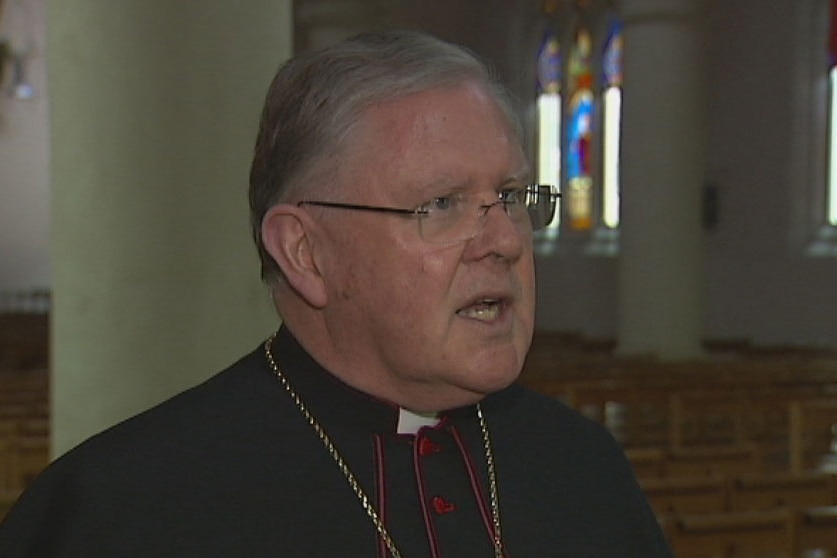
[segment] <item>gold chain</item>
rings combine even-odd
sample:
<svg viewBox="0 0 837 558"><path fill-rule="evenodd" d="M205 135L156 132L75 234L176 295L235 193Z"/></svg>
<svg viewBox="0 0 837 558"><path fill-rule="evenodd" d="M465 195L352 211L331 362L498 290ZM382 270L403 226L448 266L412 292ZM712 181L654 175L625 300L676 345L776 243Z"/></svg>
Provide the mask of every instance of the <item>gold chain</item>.
<svg viewBox="0 0 837 558"><path fill-rule="evenodd" d="M487 425L482 412L480 404L477 402L476 410L480 425L483 439L489 482L490 501L494 533L493 542L495 554L495 558L502 558L503 555L502 546L499 503L493 453Z"/></svg>
<svg viewBox="0 0 837 558"><path fill-rule="evenodd" d="M273 356L271 346L276 334L276 332L267 339L264 346L266 357L275 375L309 424L314 430L359 500L361 505L368 515L393 558L401 558L401 554L397 549L393 540L373 505L354 475L324 429L310 412L302 399L296 392L282 373ZM489 481L490 502L494 532L493 541L495 558L502 558L503 554L502 546L498 495L493 453L488 428L479 403L475 407L482 434Z"/></svg>

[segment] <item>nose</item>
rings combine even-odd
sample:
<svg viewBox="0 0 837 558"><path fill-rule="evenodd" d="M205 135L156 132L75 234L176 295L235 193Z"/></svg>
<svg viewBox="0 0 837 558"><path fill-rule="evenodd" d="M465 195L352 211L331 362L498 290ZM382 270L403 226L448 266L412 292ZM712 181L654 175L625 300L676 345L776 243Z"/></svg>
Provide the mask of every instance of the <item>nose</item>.
<svg viewBox="0 0 837 558"><path fill-rule="evenodd" d="M478 207L481 212L480 219L480 225L482 225L489 211L493 208L498 205L503 206L503 211L505 214L505 208L502 201L498 200L491 203L478 205Z"/></svg>
<svg viewBox="0 0 837 558"><path fill-rule="evenodd" d="M512 261L517 259L521 256L524 247L530 236L508 215L502 202L497 201L479 206L482 211L478 229L473 237L468 241L466 249L466 257L477 259L487 256L492 256Z"/></svg>

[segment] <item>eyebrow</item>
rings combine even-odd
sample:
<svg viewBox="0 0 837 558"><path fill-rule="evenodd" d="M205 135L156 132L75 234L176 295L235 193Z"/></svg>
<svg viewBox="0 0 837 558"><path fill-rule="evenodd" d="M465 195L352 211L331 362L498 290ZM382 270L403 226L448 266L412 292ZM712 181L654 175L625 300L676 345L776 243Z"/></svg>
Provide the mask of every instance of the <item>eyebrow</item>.
<svg viewBox="0 0 837 558"><path fill-rule="evenodd" d="M523 164L517 171L511 174L510 178L516 180L527 182L532 180L532 169L528 163Z"/></svg>
<svg viewBox="0 0 837 558"><path fill-rule="evenodd" d="M445 175L423 184L417 189L423 198L427 198L435 195L444 194L449 194L466 193L473 188L474 182L473 177L467 177L463 181L449 175ZM531 180L531 166L526 162L525 164L508 174L498 182L494 186L495 191L499 191L510 184L517 182L521 184L528 184Z"/></svg>
<svg viewBox="0 0 837 558"><path fill-rule="evenodd" d="M501 188L511 183L529 184L532 180L531 171L530 167L527 165L520 169L516 172L511 174L501 182L499 183L498 187Z"/></svg>
<svg viewBox="0 0 837 558"><path fill-rule="evenodd" d="M445 176L423 184L418 190L423 198L427 198L431 196L465 192L469 189L471 182L470 180L463 181L455 179L449 176Z"/></svg>

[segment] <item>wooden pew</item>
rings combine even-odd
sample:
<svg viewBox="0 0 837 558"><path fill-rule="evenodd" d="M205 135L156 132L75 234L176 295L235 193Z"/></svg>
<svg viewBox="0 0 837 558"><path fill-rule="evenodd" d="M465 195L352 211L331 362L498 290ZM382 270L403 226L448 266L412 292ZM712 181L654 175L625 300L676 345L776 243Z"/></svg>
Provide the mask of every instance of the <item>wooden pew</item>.
<svg viewBox="0 0 837 558"><path fill-rule="evenodd" d="M707 513L722 513L727 510L727 480L719 476L702 476L698 477L646 478L639 480L642 488L652 508L658 517L674 514Z"/></svg>
<svg viewBox="0 0 837 558"><path fill-rule="evenodd" d="M0 369L24 369L45 368L48 364L49 340L49 314L42 313L14 312L16 313L0 313Z"/></svg>
<svg viewBox="0 0 837 558"><path fill-rule="evenodd" d="M0 492L9 491L19 491L24 489L48 464L50 460L50 447L48 437L40 435L32 436L18 436L0 440Z"/></svg>
<svg viewBox="0 0 837 558"><path fill-rule="evenodd" d="M749 440L745 429L744 410L749 396L747 392L737 389L707 389L674 391L670 398L672 423L670 445L674 448L696 446L744 444Z"/></svg>
<svg viewBox="0 0 837 558"><path fill-rule="evenodd" d="M740 475L730 480L729 487L729 508L734 511L769 509L779 507L803 508L835 504L833 491L834 477L828 473L816 472L797 473L787 472L781 473Z"/></svg>
<svg viewBox="0 0 837 558"><path fill-rule="evenodd" d="M793 558L795 550L795 516L789 509L748 512L728 512L719 514L679 515L665 523L667 532L674 556L678 558Z"/></svg>
<svg viewBox="0 0 837 558"><path fill-rule="evenodd" d="M804 509L799 513L797 528L797 556L803 557L807 554L812 555L816 549L821 556L837 556L837 506L824 506Z"/></svg>
<svg viewBox="0 0 837 558"><path fill-rule="evenodd" d="M829 455L834 457L837 450L837 397L816 399L790 401L788 409L790 430L789 437L791 470L798 472L814 469L821 468L825 460Z"/></svg>
<svg viewBox="0 0 837 558"><path fill-rule="evenodd" d="M14 464L14 459L12 454L15 441L15 436L5 436L0 439L0 493L6 492L12 490L15 486L14 480L16 467Z"/></svg>
<svg viewBox="0 0 837 558"><path fill-rule="evenodd" d="M20 491L4 489L0 489L0 521L2 521L5 516L9 511L20 496Z"/></svg>
<svg viewBox="0 0 837 558"><path fill-rule="evenodd" d="M669 398L670 394L667 387L637 386L630 381L614 380L600 380L589 382L577 382L567 385L565 392L565 401L571 406L587 417L605 426L622 446L626 448L665 446L670 436Z"/></svg>
<svg viewBox="0 0 837 558"><path fill-rule="evenodd" d="M46 373L42 371L22 372L0 372L0 490L20 491L45 466L49 459L49 439L50 435L49 408Z"/></svg>
<svg viewBox="0 0 837 558"><path fill-rule="evenodd" d="M666 476L675 477L718 476L730 477L759 470L759 455L758 448L752 445L726 445L724 446L715 446L672 448L667 454L665 465Z"/></svg>
<svg viewBox="0 0 837 558"><path fill-rule="evenodd" d="M655 447L639 447L635 448L627 448L624 450L627 457L633 468L635 476L640 479L651 478L659 478L665 476L665 462L667 454L667 448Z"/></svg>

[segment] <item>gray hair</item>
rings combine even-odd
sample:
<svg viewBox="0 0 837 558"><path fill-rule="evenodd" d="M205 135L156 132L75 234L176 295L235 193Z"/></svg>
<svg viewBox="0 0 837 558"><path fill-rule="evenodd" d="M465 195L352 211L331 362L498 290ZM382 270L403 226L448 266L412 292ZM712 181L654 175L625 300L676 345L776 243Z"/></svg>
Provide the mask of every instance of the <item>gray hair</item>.
<svg viewBox="0 0 837 558"><path fill-rule="evenodd" d="M328 182L326 171L333 168L344 140L363 111L373 104L433 89L474 82L481 86L494 98L516 132L521 135L521 127L511 96L488 65L467 49L417 31L389 31L362 34L322 50L296 56L280 67L269 88L262 114L250 174L249 195L251 230L260 256L262 279L270 283L281 277L281 271L264 247L261 236L261 223L267 211L276 203L296 201L310 185Z"/></svg>

